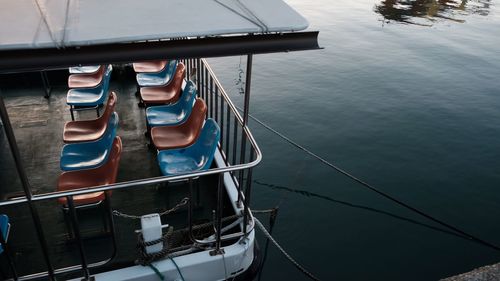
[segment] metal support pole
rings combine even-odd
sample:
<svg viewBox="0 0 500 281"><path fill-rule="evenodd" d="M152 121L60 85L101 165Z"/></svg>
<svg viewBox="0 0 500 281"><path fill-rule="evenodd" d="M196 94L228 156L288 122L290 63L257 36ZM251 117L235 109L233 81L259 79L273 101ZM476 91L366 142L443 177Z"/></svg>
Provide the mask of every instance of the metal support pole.
<svg viewBox="0 0 500 281"><path fill-rule="evenodd" d="M43 71L40 72L43 85L45 93L44 97L47 99L49 99L50 98L51 90L50 82L47 75L46 71L41 70Z"/></svg>
<svg viewBox="0 0 500 281"><path fill-rule="evenodd" d="M21 159L17 145L15 137L5 104L2 96L0 96L0 113L1 119L3 123L5 131L9 144L16 166L28 204L39 241L43 254L45 262L47 266L49 277L51 280L55 280L54 270L50 261L49 257L49 253L46 240L43 231L38 213L36 208L32 200L33 194L32 196L31 189L27 176L22 165Z"/></svg>
<svg viewBox="0 0 500 281"><path fill-rule="evenodd" d="M248 123L249 107L251 87L252 71L253 55L249 54L247 58L246 79L245 86L244 109L243 116L243 122L242 135L241 144L240 163L245 163L246 145L246 139L243 128L247 127ZM240 190L243 183L244 171L245 170L241 170L239 174L239 182ZM239 191L238 198L238 206L241 206L241 196Z"/></svg>
<svg viewBox="0 0 500 281"><path fill-rule="evenodd" d="M221 239L223 208L223 198L224 194L223 177L223 173L219 174L218 175L218 181L217 202L216 227L216 248L215 250L210 252L210 255L215 255L224 254L224 250L222 249L221 248Z"/></svg>
<svg viewBox="0 0 500 281"><path fill-rule="evenodd" d="M105 198L104 202L108 216L109 222L109 229L112 240L113 248L113 252L110 258L111 261L116 255L117 250L116 233L114 223L114 218L113 216L109 192L104 192L105 196Z"/></svg>
<svg viewBox="0 0 500 281"><path fill-rule="evenodd" d="M246 126L248 122L249 108L250 96L251 86L252 72L253 56L254 55L250 54L247 57L247 62L245 92L244 109L243 122L244 126Z"/></svg>
<svg viewBox="0 0 500 281"><path fill-rule="evenodd" d="M193 201L193 179L191 178L190 177L188 181L189 189L189 194L188 213L188 229L189 235L188 235L191 241L191 242L196 243L196 239L193 234L192 230L193 224L193 205L192 207Z"/></svg>
<svg viewBox="0 0 500 281"><path fill-rule="evenodd" d="M247 228L249 216L249 207L251 192L251 184L252 172L252 168L251 168L249 169L248 169L246 185L245 193L244 208L243 228L243 232L246 237L247 233Z"/></svg>
<svg viewBox="0 0 500 281"><path fill-rule="evenodd" d="M74 204L73 198L72 196L68 196L66 197L68 206L69 213L75 236L79 249L81 262L82 270L84 274L84 280L90 280L90 275L86 258L85 254L84 247L80 231L78 221Z"/></svg>

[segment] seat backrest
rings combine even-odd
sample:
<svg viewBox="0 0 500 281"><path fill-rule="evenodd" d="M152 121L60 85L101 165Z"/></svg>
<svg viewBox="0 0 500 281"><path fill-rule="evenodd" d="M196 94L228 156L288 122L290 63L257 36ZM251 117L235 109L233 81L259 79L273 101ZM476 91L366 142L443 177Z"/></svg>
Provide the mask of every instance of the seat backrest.
<svg viewBox="0 0 500 281"><path fill-rule="evenodd" d="M105 110L101 117L99 117L96 121L100 126L105 127L107 124L111 116L111 115L114 111L117 100L117 96L115 92L111 92L108 98L107 104L106 105Z"/></svg>
<svg viewBox="0 0 500 281"><path fill-rule="evenodd" d="M113 112L110 119L109 119L106 131L104 135L101 139L97 140L98 145L103 149L105 149L111 147L113 141L116 135L118 126L119 118L117 113Z"/></svg>
<svg viewBox="0 0 500 281"><path fill-rule="evenodd" d="M188 107L186 106L192 107L195 100L197 94L195 85L192 81L188 81L183 89L181 98L179 99L179 103L183 103L182 107Z"/></svg>
<svg viewBox="0 0 500 281"><path fill-rule="evenodd" d="M178 126L180 130L182 130L188 138L192 138L194 142L199 135L206 117L207 107L203 99L197 99L189 116L186 122Z"/></svg>
<svg viewBox="0 0 500 281"><path fill-rule="evenodd" d="M210 118L206 120L201 132L197 140L193 145L188 148L189 152L188 152L199 164L203 165L202 170L209 169L213 160L216 148L220 138L220 129L217 123L212 119Z"/></svg>
<svg viewBox="0 0 500 281"><path fill-rule="evenodd" d="M109 86L110 78L112 70L112 66L111 65L107 65L106 72L104 73L103 82L102 84L101 82L103 92L106 93L108 92Z"/></svg>
<svg viewBox="0 0 500 281"><path fill-rule="evenodd" d="M114 139L111 150L106 163L99 167L94 170L94 177L101 179L106 179L106 182L110 184L116 182L118 172L119 164L121 158L122 148L122 139L117 135Z"/></svg>
<svg viewBox="0 0 500 281"><path fill-rule="evenodd" d="M175 74L172 79L171 83L169 83L167 87L170 87L175 90L175 96L179 96L182 90L182 83L185 77L186 70L185 66L182 62L177 65L176 69Z"/></svg>
<svg viewBox="0 0 500 281"><path fill-rule="evenodd" d="M166 76L168 75L172 76L174 73L176 69L178 62L177 60L169 60L167 64L167 65L161 73L162 74Z"/></svg>

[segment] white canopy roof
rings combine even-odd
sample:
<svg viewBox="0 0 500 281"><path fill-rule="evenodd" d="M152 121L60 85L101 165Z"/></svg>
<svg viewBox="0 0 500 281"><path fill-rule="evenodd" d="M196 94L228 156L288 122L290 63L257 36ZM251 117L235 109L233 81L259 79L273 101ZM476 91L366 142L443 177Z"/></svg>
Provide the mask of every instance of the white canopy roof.
<svg viewBox="0 0 500 281"><path fill-rule="evenodd" d="M109 43L121 43L182 37L202 37L218 35L296 31L306 29L308 24L304 18L281 0L0 0L0 50L25 49L72 46L82 46Z"/></svg>

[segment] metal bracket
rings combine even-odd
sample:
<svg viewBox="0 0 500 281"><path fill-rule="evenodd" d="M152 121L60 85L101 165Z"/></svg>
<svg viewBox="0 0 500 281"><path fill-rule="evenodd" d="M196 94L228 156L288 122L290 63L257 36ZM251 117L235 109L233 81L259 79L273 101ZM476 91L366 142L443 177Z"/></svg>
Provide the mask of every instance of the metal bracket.
<svg viewBox="0 0 500 281"><path fill-rule="evenodd" d="M222 248L218 250L216 249L215 249L209 252L210 256L222 255L225 254L224 248L223 250Z"/></svg>

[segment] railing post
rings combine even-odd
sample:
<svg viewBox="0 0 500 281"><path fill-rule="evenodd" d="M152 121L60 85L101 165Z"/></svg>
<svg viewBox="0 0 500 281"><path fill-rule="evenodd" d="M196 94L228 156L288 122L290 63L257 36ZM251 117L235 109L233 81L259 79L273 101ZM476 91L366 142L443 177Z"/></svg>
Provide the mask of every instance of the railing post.
<svg viewBox="0 0 500 281"><path fill-rule="evenodd" d="M253 55L249 54L247 57L246 77L245 88L244 107L243 118L243 122L242 135L241 144L240 163L245 163L246 145L246 139L244 136L244 129L248 124L249 107L251 87L252 71ZM244 171L245 170L241 170L239 176L239 181L240 191L238 194L238 206L241 206L241 187L243 183Z"/></svg>
<svg viewBox="0 0 500 281"><path fill-rule="evenodd" d="M68 196L66 197L67 201L69 214L75 236L79 249L82 269L84 274L84 280L91 280L87 262L85 254L84 247L79 227L79 225L78 221L74 204L73 198L72 196Z"/></svg>
<svg viewBox="0 0 500 281"><path fill-rule="evenodd" d="M249 208L251 193L251 187L252 181L251 183L252 177L252 168L249 168L247 174L247 178L245 192L244 209L243 228L243 232L246 237L247 233L247 228L249 216ZM253 157L253 150L251 150L250 153L250 157Z"/></svg>
<svg viewBox="0 0 500 281"><path fill-rule="evenodd" d="M191 178L188 179L189 189L189 193L188 212L188 235L191 241L191 242L196 243L196 239L193 234L192 232L193 222L193 208L192 204L193 200L193 179Z"/></svg>
<svg viewBox="0 0 500 281"><path fill-rule="evenodd" d="M223 206L224 189L223 182L223 173L218 174L217 202L216 226L216 249L210 252L210 255L215 255L224 254L224 250L221 247L222 224Z"/></svg>
<svg viewBox="0 0 500 281"><path fill-rule="evenodd" d="M28 179L22 164L20 154L17 145L15 137L5 104L0 92L0 114L9 144L16 166L28 204L35 227L37 235L48 271L49 277L51 280L55 280L54 270L50 261L48 248L39 217L38 212L32 200L33 195L32 194Z"/></svg>

